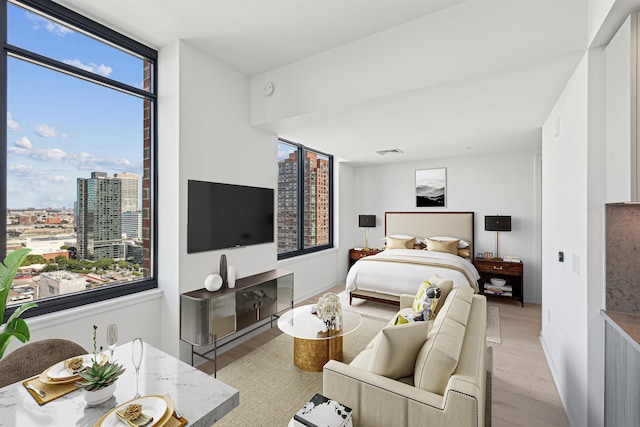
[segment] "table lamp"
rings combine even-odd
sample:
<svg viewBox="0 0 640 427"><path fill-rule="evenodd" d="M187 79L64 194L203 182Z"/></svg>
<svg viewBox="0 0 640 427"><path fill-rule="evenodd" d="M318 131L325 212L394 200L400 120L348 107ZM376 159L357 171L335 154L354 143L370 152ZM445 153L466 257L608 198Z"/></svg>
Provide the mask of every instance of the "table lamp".
<svg viewBox="0 0 640 427"><path fill-rule="evenodd" d="M376 225L376 216L374 215L359 215L359 227L364 228L365 228L365 248L369 248L368 241L369 228L377 226Z"/></svg>
<svg viewBox="0 0 640 427"><path fill-rule="evenodd" d="M498 247L498 236L499 232L511 232L511 216L499 216L485 216L485 231L496 231L496 241L495 258L499 258Z"/></svg>

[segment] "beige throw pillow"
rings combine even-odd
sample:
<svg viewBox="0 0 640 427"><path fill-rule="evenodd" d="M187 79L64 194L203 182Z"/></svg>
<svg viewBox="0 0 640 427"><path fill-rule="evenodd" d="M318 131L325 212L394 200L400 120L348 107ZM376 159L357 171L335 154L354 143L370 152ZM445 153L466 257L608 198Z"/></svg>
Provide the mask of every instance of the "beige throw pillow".
<svg viewBox="0 0 640 427"><path fill-rule="evenodd" d="M412 238L399 238L387 236L386 239L386 243L387 249L413 249L415 241L415 238L411 237Z"/></svg>
<svg viewBox="0 0 640 427"><path fill-rule="evenodd" d="M448 253L456 255L458 254L458 247L459 240L441 241L426 238L427 246L427 250Z"/></svg>
<svg viewBox="0 0 640 427"><path fill-rule="evenodd" d="M373 373L394 379L408 376L414 374L416 358L427 338L429 330L429 322L413 322L404 324L384 327L375 341L371 358L369 364L368 370Z"/></svg>
<svg viewBox="0 0 640 427"><path fill-rule="evenodd" d="M434 311L434 314L438 314L444 303L448 295L453 288L453 280L445 279L441 277L435 272L429 280L429 282L440 289L441 293Z"/></svg>

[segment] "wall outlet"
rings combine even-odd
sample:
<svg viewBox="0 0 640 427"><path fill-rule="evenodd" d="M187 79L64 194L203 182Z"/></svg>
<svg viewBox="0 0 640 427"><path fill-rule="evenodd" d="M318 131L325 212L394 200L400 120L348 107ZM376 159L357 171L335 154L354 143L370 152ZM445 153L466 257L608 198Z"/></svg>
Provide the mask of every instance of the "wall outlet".
<svg viewBox="0 0 640 427"><path fill-rule="evenodd" d="M580 258L578 255L574 254L572 254L572 270L575 274L579 276L580 274Z"/></svg>

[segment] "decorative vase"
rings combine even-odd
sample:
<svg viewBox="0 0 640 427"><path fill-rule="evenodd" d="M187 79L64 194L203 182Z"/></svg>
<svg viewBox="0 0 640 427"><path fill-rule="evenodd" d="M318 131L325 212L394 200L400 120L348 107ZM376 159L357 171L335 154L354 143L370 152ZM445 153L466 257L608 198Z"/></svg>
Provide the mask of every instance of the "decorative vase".
<svg viewBox="0 0 640 427"><path fill-rule="evenodd" d="M115 391L116 384L115 382L110 385L104 388L98 390L92 391L83 390L84 394L84 398L88 405L93 406L98 405L106 401L112 397Z"/></svg>
<svg viewBox="0 0 640 427"><path fill-rule="evenodd" d="M228 274L227 263L226 255L222 254L220 258L219 275L221 276L222 280L222 288L224 288L228 286L227 274Z"/></svg>
<svg viewBox="0 0 640 427"><path fill-rule="evenodd" d="M235 272L235 267L233 266L229 266L228 269L228 276L227 274L228 286L230 288L234 288L235 286L236 277Z"/></svg>

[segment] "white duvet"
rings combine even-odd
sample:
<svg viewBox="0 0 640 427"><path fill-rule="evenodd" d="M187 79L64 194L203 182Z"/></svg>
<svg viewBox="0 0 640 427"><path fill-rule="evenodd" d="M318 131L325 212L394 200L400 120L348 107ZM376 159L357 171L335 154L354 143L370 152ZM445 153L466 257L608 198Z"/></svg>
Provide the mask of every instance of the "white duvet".
<svg viewBox="0 0 640 427"><path fill-rule="evenodd" d="M388 249L376 255L359 260L349 270L346 281L346 288L348 292L359 290L377 292L397 296L404 294L415 295L421 283L436 273L442 278L453 280L454 286L468 285L477 290L477 282L479 275L473 264L468 260L453 254L422 250L400 249ZM453 269L440 266L423 265L422 262L432 262L438 264L444 264L454 267Z"/></svg>

